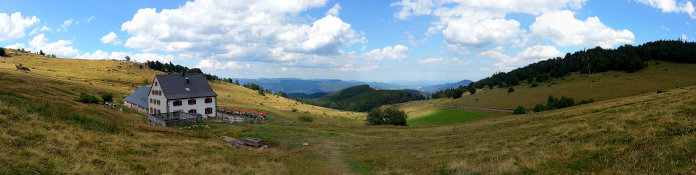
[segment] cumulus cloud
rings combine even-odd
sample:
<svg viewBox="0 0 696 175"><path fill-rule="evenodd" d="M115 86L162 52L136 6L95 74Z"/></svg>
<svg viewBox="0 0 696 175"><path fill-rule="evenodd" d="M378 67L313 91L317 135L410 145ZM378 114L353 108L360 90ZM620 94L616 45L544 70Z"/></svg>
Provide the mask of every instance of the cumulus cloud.
<svg viewBox="0 0 696 175"><path fill-rule="evenodd" d="M362 57L364 58L376 60L389 59L402 59L408 57L403 53L409 49L409 48L403 45L399 44L398 44L394 46L388 46L382 49L375 49L369 52L363 54Z"/></svg>
<svg viewBox="0 0 696 175"><path fill-rule="evenodd" d="M352 29L350 25L337 17L340 5L336 4L324 16L314 21L310 21L296 14L312 8L322 7L326 4L326 0L291 0L285 1L263 0L215 1L209 0L196 0L174 9L163 9L159 11L153 8L141 9L134 15L132 19L122 24L121 29L131 35L124 41L124 46L146 52L161 51L168 53L191 53L207 59L213 59L223 61L252 61L298 63L307 64L335 57L346 53L340 49L357 43L366 41L362 34ZM207 66L201 65L205 67L221 67L219 66Z"/></svg>
<svg viewBox="0 0 696 175"><path fill-rule="evenodd" d="M450 59L444 58L426 58L428 59L420 60L417 62L420 64L436 64L455 65L468 65L468 62L466 62L457 58L448 58Z"/></svg>
<svg viewBox="0 0 696 175"><path fill-rule="evenodd" d="M23 17L20 12L16 12L11 14L4 13L0 13L0 28L0 41L11 41L17 39L22 38L26 35L25 32L26 29L39 22L38 18L34 16L30 17Z"/></svg>
<svg viewBox="0 0 696 175"><path fill-rule="evenodd" d="M689 15L692 19L696 19L696 11L691 1L682 1L678 3L674 0L634 0L637 2L651 6L651 7L661 9L663 13L685 13Z"/></svg>
<svg viewBox="0 0 696 175"><path fill-rule="evenodd" d="M552 46L537 45L535 46L529 47L524 50L520 52L515 56L509 56L504 53L504 48L500 47L479 53L478 56L486 57L498 61L493 65L497 71L509 71L516 68L532 63L542 60L556 57L564 55L554 47Z"/></svg>
<svg viewBox="0 0 696 175"><path fill-rule="evenodd" d="M250 68L250 64L242 65L241 65L234 61L229 61L225 63L219 62L218 60L214 59L201 59L203 60L199 61L198 65L194 66L194 67L198 68L205 69L224 70L222 69L235 70L245 68Z"/></svg>
<svg viewBox="0 0 696 175"><path fill-rule="evenodd" d="M543 39L547 38L554 42L557 46L578 46L591 47L600 46L604 48L610 48L620 44L629 44L634 42L635 36L631 31L625 29L621 30L615 30L608 27L600 21L598 17L588 17L585 21L579 20L575 18L573 12L566 10L546 13L537 17L535 22L530 27L532 36L538 39Z"/></svg>
<svg viewBox="0 0 696 175"><path fill-rule="evenodd" d="M113 33L115 32L111 32L104 36L100 39L103 44L107 44L110 43L116 45L122 44L120 38L119 40L117 34Z"/></svg>
<svg viewBox="0 0 696 175"><path fill-rule="evenodd" d="M529 47L523 51L517 54L518 57L532 59L540 60L542 59L553 58L563 56L563 53L556 49L556 47L552 46L537 45L535 46Z"/></svg>
<svg viewBox="0 0 696 175"><path fill-rule="evenodd" d="M681 40L686 41L688 40L688 36L684 34L682 34L680 38Z"/></svg>
<svg viewBox="0 0 696 175"><path fill-rule="evenodd" d="M24 43L16 43L14 44L5 46L5 48L17 49L21 49L26 47L25 46Z"/></svg>
<svg viewBox="0 0 696 175"><path fill-rule="evenodd" d="M332 16L339 16L339 12L342 7L341 7L339 3L336 3L333 7L328 10L325 14L327 16L331 15Z"/></svg>
<svg viewBox="0 0 696 175"><path fill-rule="evenodd" d="M522 31L519 29L520 23L514 20L498 19L488 19L480 21L471 21L467 19L458 19L450 21L442 32L449 49L453 51L466 53L468 49L475 49L494 44L501 44L512 41L515 41L518 36Z"/></svg>
<svg viewBox="0 0 696 175"><path fill-rule="evenodd" d="M520 22L510 19L505 19L507 14L512 13L523 13L537 15L562 9L574 9L581 8L584 4L586 0L534 0L530 1L512 0L453 0L402 0L391 4L390 6L401 7L401 10L394 16L399 19L406 19L412 16L423 15L431 15L439 18L439 21L433 22L432 26L428 28L427 34L431 34L442 32L448 50L460 54L468 54L472 50L479 50L511 43L519 46L522 37L526 32L520 28Z"/></svg>
<svg viewBox="0 0 696 175"><path fill-rule="evenodd" d="M57 29L58 32L67 30L73 23L75 21L71 18L66 20L65 20L61 26L61 27Z"/></svg>
<svg viewBox="0 0 696 175"><path fill-rule="evenodd" d="M63 40L59 40L55 42L49 43L47 38L46 38L43 33L34 37L29 43L30 46L34 48L34 51L42 51L48 54L54 54L59 57L72 58L78 56L80 52L79 50L72 47L72 41Z"/></svg>
<svg viewBox="0 0 696 175"><path fill-rule="evenodd" d="M486 67L483 67L478 69L483 72L486 72L490 71L490 68Z"/></svg>
<svg viewBox="0 0 696 175"><path fill-rule="evenodd" d="M175 58L174 56L169 54L165 55L152 53L142 53L120 52L113 52L109 53L101 50L98 50L92 53L84 53L77 56L76 58L80 59L101 60L109 60L113 59L118 60L125 60L125 57L128 56L131 58L131 61L139 62L152 61L169 62L174 60Z"/></svg>

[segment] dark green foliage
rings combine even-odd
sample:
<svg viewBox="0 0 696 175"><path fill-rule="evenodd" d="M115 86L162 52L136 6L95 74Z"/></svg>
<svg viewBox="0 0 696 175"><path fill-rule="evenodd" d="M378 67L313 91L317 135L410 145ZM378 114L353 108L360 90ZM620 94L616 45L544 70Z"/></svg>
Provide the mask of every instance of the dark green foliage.
<svg viewBox="0 0 696 175"><path fill-rule="evenodd" d="M456 99L462 97L463 93L467 91L471 94L475 94L476 92L476 87L472 86L471 85L471 84L467 86L460 86L456 88L452 88L438 91L432 94L432 98L434 99L443 98L452 98Z"/></svg>
<svg viewBox="0 0 696 175"><path fill-rule="evenodd" d="M550 95L547 101L547 106L551 109L559 109L569 107L575 105L574 101L573 99L568 97L562 96L561 99L555 98L551 96Z"/></svg>
<svg viewBox="0 0 696 175"><path fill-rule="evenodd" d="M143 87L144 86L149 85L151 84L147 81L149 80L144 79L142 82Z"/></svg>
<svg viewBox="0 0 696 175"><path fill-rule="evenodd" d="M657 60L670 61L682 63L696 63L696 42L674 41L667 41L659 41L649 42L639 46L626 45L618 47L617 49L605 49L598 47L573 53L567 53L563 58L559 57L537 62L508 72L500 72L471 84L475 87L480 88L487 87L492 88L496 86L501 87L506 87L518 85L521 79L529 81L534 78L538 82L545 82L554 79L559 79L568 75L573 72L587 73L592 72L620 71L633 72L640 70L647 66L645 63L650 60Z"/></svg>
<svg viewBox="0 0 696 175"><path fill-rule="evenodd" d="M237 80L235 80L234 84L236 85L240 85L239 81Z"/></svg>
<svg viewBox="0 0 696 175"><path fill-rule="evenodd" d="M86 103L99 103L99 100L95 96L87 94L88 93L80 93L80 95L75 101Z"/></svg>
<svg viewBox="0 0 696 175"><path fill-rule="evenodd" d="M158 61L146 61L145 63L150 69L157 70L165 72L187 73L203 73L204 77L208 80L223 80L218 77L210 74L204 73L198 68L190 68L183 66L179 65L175 65L171 62L164 64Z"/></svg>
<svg viewBox="0 0 696 175"><path fill-rule="evenodd" d="M257 93L262 96L265 96L265 92L262 90L257 90Z"/></svg>
<svg viewBox="0 0 696 175"><path fill-rule="evenodd" d="M659 94L665 92L662 90L657 90L658 95Z"/></svg>
<svg viewBox="0 0 696 175"><path fill-rule="evenodd" d="M132 61L130 60L132 59L128 56L125 56L125 60L128 62ZM142 66L141 67L142 69Z"/></svg>
<svg viewBox="0 0 696 175"><path fill-rule="evenodd" d="M0 48L0 56L4 57L8 56L6 53L5 49L1 47Z"/></svg>
<svg viewBox="0 0 696 175"><path fill-rule="evenodd" d="M472 95L476 93L476 88L469 88L468 90L471 95L472 93Z"/></svg>
<svg viewBox="0 0 696 175"><path fill-rule="evenodd" d="M106 102L111 102L113 101L113 97L112 94L108 93L104 93L103 95L102 93L102 97L101 95L103 101Z"/></svg>
<svg viewBox="0 0 696 175"><path fill-rule="evenodd" d="M510 93L514 92L514 88L510 87L508 90L508 93Z"/></svg>
<svg viewBox="0 0 696 175"><path fill-rule="evenodd" d="M291 111L293 112L297 112L299 110L295 108L292 108Z"/></svg>
<svg viewBox="0 0 696 175"><path fill-rule="evenodd" d="M396 108L388 108L383 110L379 108L374 108L376 109L373 109L369 112L366 120L368 125L386 125L405 126L407 125L406 121L407 117L407 114L403 111L401 111Z"/></svg>
<svg viewBox="0 0 696 175"><path fill-rule="evenodd" d="M17 70L30 72L31 70L27 67L26 67L21 64L17 64L15 65Z"/></svg>
<svg viewBox="0 0 696 175"><path fill-rule="evenodd" d="M273 93L278 96L287 98L287 93L280 91L275 92L277 93Z"/></svg>
<svg viewBox="0 0 696 175"><path fill-rule="evenodd" d="M249 83L245 84L242 86L252 90L262 90L263 88L263 87L257 84L253 83Z"/></svg>
<svg viewBox="0 0 696 175"><path fill-rule="evenodd" d="M592 103L595 101L591 98L590 99L584 100L582 100L575 105L579 105Z"/></svg>
<svg viewBox="0 0 696 175"><path fill-rule="evenodd" d="M367 85L361 85L344 89L335 93L327 95L318 99L306 100L302 101L311 104L336 109L355 111L363 112L368 111L373 108L388 104L402 103L403 102L418 100L425 100L424 96L397 90L376 90Z"/></svg>
<svg viewBox="0 0 696 175"><path fill-rule="evenodd" d="M529 86L533 88L535 87L538 87L538 84L536 83L534 83Z"/></svg>
<svg viewBox="0 0 696 175"><path fill-rule="evenodd" d="M44 56L45 56L45 54L41 49L38 54Z"/></svg>
<svg viewBox="0 0 696 175"><path fill-rule="evenodd" d="M520 114L524 114L526 113L526 109L524 107L520 106L517 107L517 108L513 110L513 114L515 115Z"/></svg>
<svg viewBox="0 0 696 175"><path fill-rule="evenodd" d="M302 122L313 122L313 118L311 116L303 115L302 116L298 116L298 120Z"/></svg>
<svg viewBox="0 0 696 175"><path fill-rule="evenodd" d="M533 111L535 112L539 112L547 110L547 108L542 104L538 104L534 107Z"/></svg>

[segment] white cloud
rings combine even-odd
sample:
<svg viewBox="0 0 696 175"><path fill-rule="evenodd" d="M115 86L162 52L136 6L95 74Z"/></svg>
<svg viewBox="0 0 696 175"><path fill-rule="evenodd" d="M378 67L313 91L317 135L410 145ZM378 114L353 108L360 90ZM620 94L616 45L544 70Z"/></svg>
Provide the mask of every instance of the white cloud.
<svg viewBox="0 0 696 175"><path fill-rule="evenodd" d="M194 67L198 68L205 69L224 70L222 69L235 70L245 68L250 68L250 64L242 65L241 65L234 61L229 61L226 63L219 62L218 60L214 59L201 59L203 60L199 61L198 65L194 66Z"/></svg>
<svg viewBox="0 0 696 175"><path fill-rule="evenodd" d="M109 60L113 59L118 60L125 60L126 55L127 56L131 57L131 61L139 62L152 61L159 61L165 63L171 62L175 59L173 55L164 55L152 53L136 53L136 54L128 52L114 52L108 53L101 50L98 50L92 53L84 53L77 56L76 58L82 59L101 60Z"/></svg>
<svg viewBox="0 0 696 175"><path fill-rule="evenodd" d="M94 16L89 16L91 17L87 18L86 22L87 20L87 23L91 23L91 21L96 17Z"/></svg>
<svg viewBox="0 0 696 175"><path fill-rule="evenodd" d="M340 57L345 53L341 49L353 44L366 41L362 33L356 32L350 25L336 16L340 6L336 4L325 16L313 21L307 21L307 17L301 17L296 14L312 8L317 8L326 5L326 0L290 0L286 1L264 0L217 1L207 0L196 0L174 9L166 9L158 10L150 8L138 10L132 19L122 24L121 29L131 35L125 39L124 46L146 52L161 51L168 53L187 53L195 55L201 58L214 59L221 61L245 61L282 62L286 64L303 64L332 62L329 64L342 65L344 63L334 63L330 58Z"/></svg>
<svg viewBox="0 0 696 175"><path fill-rule="evenodd" d="M535 22L530 27L532 36L538 39L549 39L559 46L578 46L591 47L600 46L604 48L610 48L620 44L629 44L634 42L635 36L631 31L625 29L621 30L615 30L608 27L600 21L598 17L589 17L584 21L579 20L574 18L573 12L566 10L546 13L537 17Z"/></svg>
<svg viewBox="0 0 696 175"><path fill-rule="evenodd" d="M526 49L518 53L513 57L507 55L503 53L504 49L500 47L479 53L478 56L486 57L498 61L493 65L497 71L509 71L516 68L542 60L550 58L558 57L563 55L563 53L557 50L555 47L551 46L536 45L536 46L526 48ZM489 69L485 71L489 71Z"/></svg>
<svg viewBox="0 0 696 175"><path fill-rule="evenodd" d="M285 67L281 67L280 71L281 69L281 72L284 72L288 71L288 68Z"/></svg>
<svg viewBox="0 0 696 175"><path fill-rule="evenodd" d="M25 46L24 43L16 43L14 44L5 46L5 48L17 49L21 49L26 47Z"/></svg>
<svg viewBox="0 0 696 175"><path fill-rule="evenodd" d="M328 10L325 14L327 16L331 15L332 16L339 16L339 12L341 9L342 8L339 3L336 3L333 7Z"/></svg>
<svg viewBox="0 0 696 175"><path fill-rule="evenodd" d="M512 41L515 41L518 36L522 31L519 29L520 23L514 20L498 19L489 19L478 21L471 21L464 18L450 21L442 32L448 47L451 51L462 53L466 53L468 49L477 49L486 46L496 44L501 44Z"/></svg>
<svg viewBox="0 0 696 175"><path fill-rule="evenodd" d="M11 41L17 39L22 38L26 35L24 30L39 22L38 18L34 16L30 17L22 17L21 12L16 12L11 14L4 13L0 13L0 41Z"/></svg>
<svg viewBox="0 0 696 175"><path fill-rule="evenodd" d="M682 34L680 38L681 40L686 41L688 40L688 37L684 34Z"/></svg>
<svg viewBox="0 0 696 175"><path fill-rule="evenodd" d="M72 18L65 20L61 26L62 27L56 30L60 32L61 30L64 31L68 29L68 27L69 27L73 24L74 20Z"/></svg>
<svg viewBox="0 0 696 175"><path fill-rule="evenodd" d="M354 66L354 64L353 64L347 63L349 64L346 64L342 67L338 69L341 71L346 71L363 72L368 71L379 68L379 66L373 65L367 65L360 67Z"/></svg>
<svg viewBox="0 0 696 175"><path fill-rule="evenodd" d="M382 49L375 49L369 52L363 54L362 57L369 59L379 60L386 59L402 59L408 57L403 53L409 49L409 48L403 45L399 44L398 44L394 46L388 46Z"/></svg>
<svg viewBox="0 0 696 175"><path fill-rule="evenodd" d="M48 38L45 37L44 34L39 34L32 39L29 43L30 46L34 48L34 51L42 51L47 54L54 54L60 57L68 58L72 58L79 55L80 51L72 47L72 41L63 40L59 40L55 42L51 43L48 42Z"/></svg>
<svg viewBox="0 0 696 175"><path fill-rule="evenodd" d="M517 20L506 19L507 14L512 13L524 13L533 15L537 15L562 9L577 9L582 7L586 0L533 0L527 1L515 0L406 0L402 0L391 4L391 6L401 7L401 10L395 14L395 17L402 20L417 15L431 15L439 18L439 21L433 22L432 26L428 28L427 34L442 33L449 50L459 54L468 54L472 50L478 50L494 46L500 46L509 43L517 45L521 45L520 38L527 32L519 28L520 24Z"/></svg>
<svg viewBox="0 0 696 175"><path fill-rule="evenodd" d="M119 40L117 34L113 33L115 32L111 32L104 36L100 39L103 44L107 44L110 43L116 45L122 44L120 38Z"/></svg>
<svg viewBox="0 0 696 175"><path fill-rule="evenodd" d="M468 65L468 62L466 62L457 58L448 58L450 59L444 58L426 58L428 59L420 60L417 62L420 64L436 64L455 65Z"/></svg>
<svg viewBox="0 0 696 175"><path fill-rule="evenodd" d="M487 67L483 67L478 69L483 72L487 72L491 70L491 69Z"/></svg>
<svg viewBox="0 0 696 175"><path fill-rule="evenodd" d="M637 2L651 6L651 7L661 9L663 13L685 13L689 15L692 19L696 19L696 11L691 1L681 1L678 5L675 0L634 0L637 1Z"/></svg>
<svg viewBox="0 0 696 175"><path fill-rule="evenodd" d="M529 47L523 51L517 54L517 57L539 60L544 59L553 58L563 56L563 53L558 50L554 46L550 46L536 45L537 46Z"/></svg>

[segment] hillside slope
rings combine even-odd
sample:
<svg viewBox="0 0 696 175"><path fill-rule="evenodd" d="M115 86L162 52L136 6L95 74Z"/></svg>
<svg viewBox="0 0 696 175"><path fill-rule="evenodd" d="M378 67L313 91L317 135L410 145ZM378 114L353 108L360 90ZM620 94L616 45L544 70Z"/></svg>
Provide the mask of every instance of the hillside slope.
<svg viewBox="0 0 696 175"><path fill-rule="evenodd" d="M400 90L379 90L372 88L368 85L361 85L344 89L317 99L307 101L311 104L338 109L354 111L367 111L373 108L388 104L393 104L416 100L422 100L425 98L421 95L416 94L412 91Z"/></svg>
<svg viewBox="0 0 696 175"><path fill-rule="evenodd" d="M592 74L590 79L587 74L583 74L573 73L567 77L549 82L541 83L533 83L539 86L531 88L531 84L523 83L517 86L513 86L514 92L508 94L508 88L478 89L476 93L472 95L467 92L460 98L456 99L437 99L433 101L434 103L450 105L484 107L506 109L512 109L520 105L528 109L533 108L537 104L546 104L548 96L560 97L563 96L570 97L578 101L588 99L593 99L597 101L630 96L661 90L665 90L680 87L696 85L696 79L692 75L696 73L696 64L678 63L659 61L650 61L650 65L644 69L631 73L612 71Z"/></svg>

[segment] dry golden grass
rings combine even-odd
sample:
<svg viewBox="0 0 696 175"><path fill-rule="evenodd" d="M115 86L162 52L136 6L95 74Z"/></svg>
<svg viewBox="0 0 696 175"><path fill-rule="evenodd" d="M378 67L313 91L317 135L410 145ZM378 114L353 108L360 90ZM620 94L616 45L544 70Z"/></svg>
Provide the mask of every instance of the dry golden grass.
<svg viewBox="0 0 696 175"><path fill-rule="evenodd" d="M618 72L614 71L592 74L592 88L590 91L590 81L587 74L583 74L573 73L572 75L561 80L553 80L552 82L538 83L538 87L531 88L526 82L519 86L514 87L515 91L511 93L507 93L508 88L480 89L473 95L466 94L461 98L455 100L447 99L443 99L435 100L434 103L452 105L484 107L506 109L513 109L519 105L521 105L527 109L531 109L537 104L546 104L549 95L559 98L564 96L573 98L576 102L592 98L597 101L630 96L661 90L666 90L681 87L696 85L696 78L691 77L696 71L696 64L684 64L659 61L657 66L654 61L649 61L650 65L646 68L634 73Z"/></svg>
<svg viewBox="0 0 696 175"><path fill-rule="evenodd" d="M16 71L10 61L26 63L18 58L0 58L0 94L0 174L99 174L103 173L126 174L375 174L569 174L591 173L612 174L687 174L696 172L696 87L683 87L660 94L652 92L630 97L617 98L569 108L526 115L481 118L467 123L443 126L421 127L366 126L360 122L345 119L344 112L336 112L326 109L327 117L321 117L325 109L297 104L298 112L288 112L288 106L296 105L271 97L254 97L255 92L235 86L212 85L220 95L222 104L235 103L241 107L258 108L280 114L278 120L253 126L251 131L244 125L209 123L213 129L204 131L200 139L196 132L145 125L143 115L128 111L123 114L92 104L77 103L71 100L80 92L125 92L125 88L97 83L101 78L97 77L86 82L53 75L49 72L34 71L27 73ZM236 148L212 136L214 134L261 137L278 145L274 148L261 151ZM86 126L93 123L67 118L45 117L56 112L76 113L88 119L98 121L97 128ZM306 110L315 117L315 122L286 122ZM114 131L98 128L112 125L114 117L119 123ZM34 60L29 60L27 66L42 70L45 65L31 65ZM59 110L44 110L43 106L59 106ZM76 64L110 62L106 61L97 62L78 60ZM47 63L65 61L61 59L47 59ZM135 127L130 125L132 118L136 118ZM243 94L238 99L234 94Z"/></svg>

